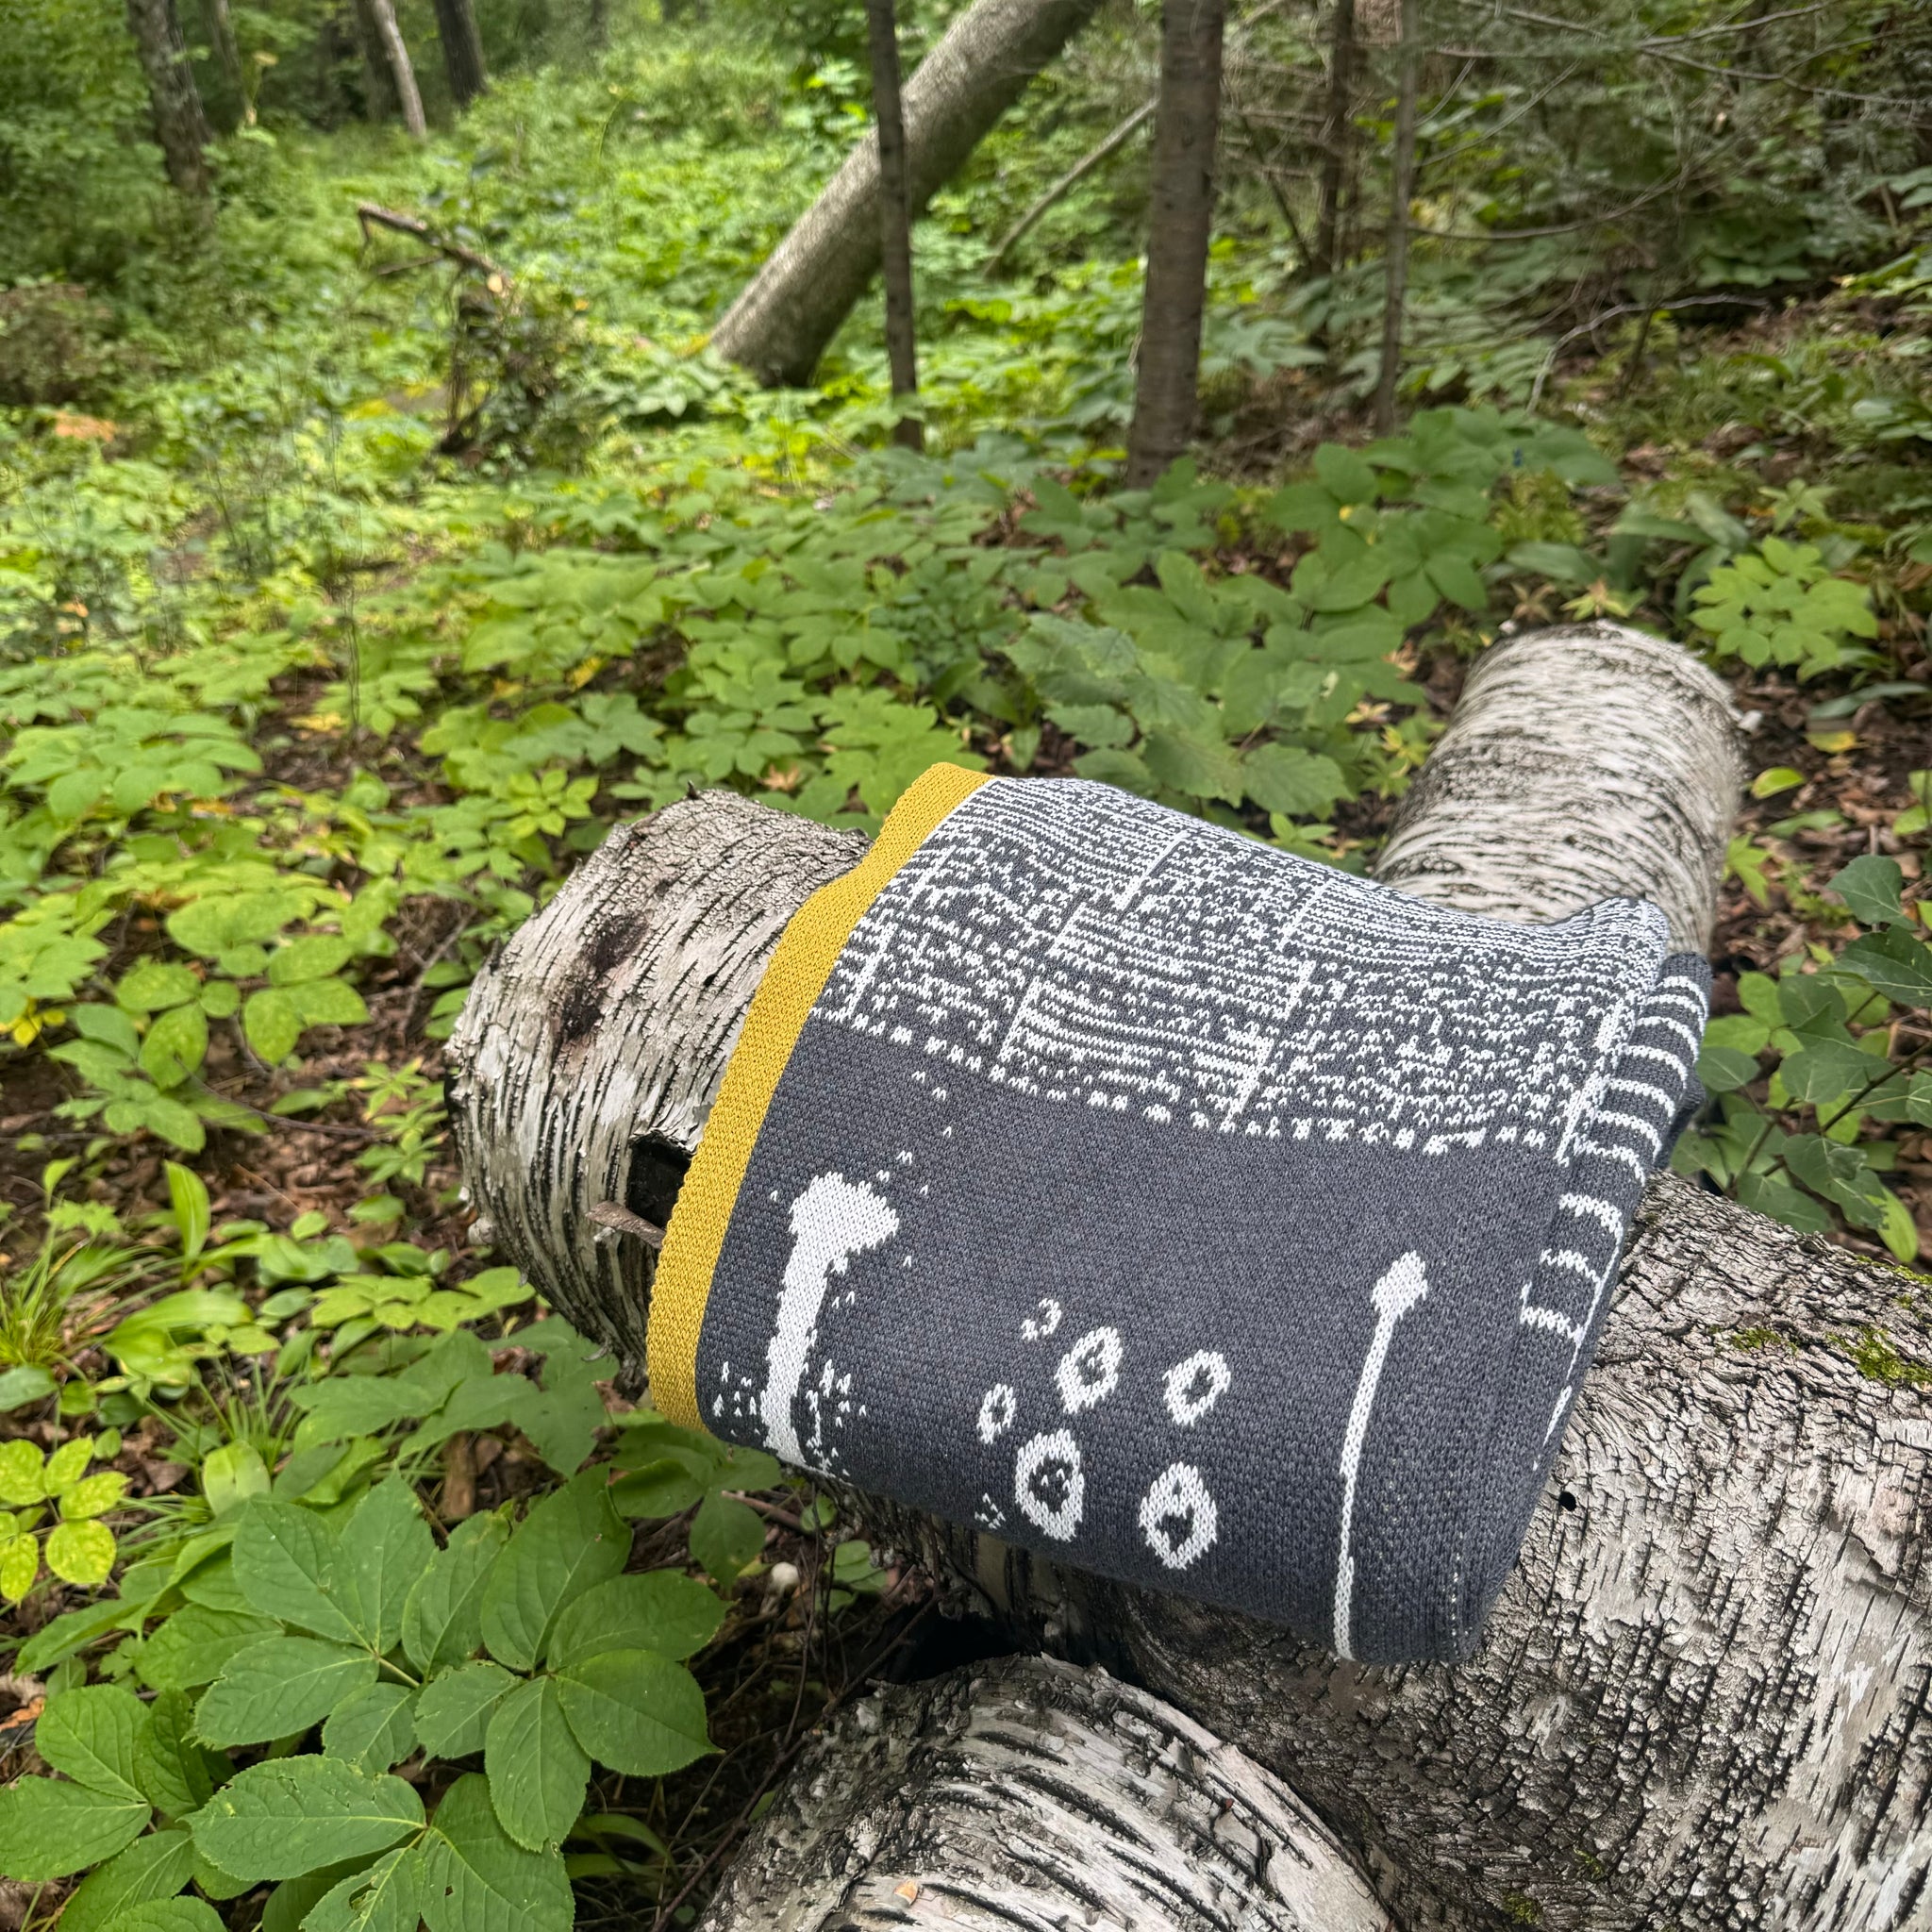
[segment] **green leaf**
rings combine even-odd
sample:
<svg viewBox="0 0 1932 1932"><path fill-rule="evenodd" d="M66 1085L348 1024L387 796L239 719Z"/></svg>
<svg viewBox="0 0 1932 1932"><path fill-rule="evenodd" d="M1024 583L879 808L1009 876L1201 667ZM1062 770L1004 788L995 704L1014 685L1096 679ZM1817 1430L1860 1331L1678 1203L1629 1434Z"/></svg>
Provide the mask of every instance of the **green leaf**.
<svg viewBox="0 0 1932 1932"><path fill-rule="evenodd" d="M1905 917L1901 898L1904 873L1896 859L1877 855L1866 855L1853 860L1831 878L1827 888L1840 895L1859 923L1873 927Z"/></svg>
<svg viewBox="0 0 1932 1932"><path fill-rule="evenodd" d="M320 1900L302 1922L303 1932L418 1932L426 1880L426 1867L422 1847L408 1844L390 1853L363 1871L342 1879Z"/></svg>
<svg viewBox="0 0 1932 1932"><path fill-rule="evenodd" d="M176 1007L156 1017L142 1043L139 1058L140 1066L159 1088L174 1088L191 1076L200 1066L208 1050L208 1023L198 1005Z"/></svg>
<svg viewBox="0 0 1932 1932"><path fill-rule="evenodd" d="M191 1897L178 1897L145 1903L130 1907L113 1922L112 1932L226 1932L220 1918L207 1901Z"/></svg>
<svg viewBox="0 0 1932 1932"><path fill-rule="evenodd" d="M46 1459L42 1450L30 1440L17 1437L0 1443L0 1504L12 1508L31 1506L43 1500L47 1493L45 1480Z"/></svg>
<svg viewBox="0 0 1932 1932"><path fill-rule="evenodd" d="M1316 475L1324 491L1339 503L1352 505L1364 504L1374 500L1377 488L1375 473L1367 460L1355 451L1336 443L1323 443L1315 449L1313 461Z"/></svg>
<svg viewBox="0 0 1932 1932"><path fill-rule="evenodd" d="M178 1827L141 1837L91 1874L67 1900L58 1920L63 1932L108 1932L127 1923L123 1915L134 1907L171 1898L187 1885L194 1868L190 1832Z"/></svg>
<svg viewBox="0 0 1932 1932"><path fill-rule="evenodd" d="M562 1857L555 1852L532 1853L521 1848L504 1832L491 1805L485 1777L472 1774L459 1779L442 1798L424 1847L428 1879L421 1909L431 1932L568 1932L574 1921L574 1901Z"/></svg>
<svg viewBox="0 0 1932 1932"><path fill-rule="evenodd" d="M139 961L117 984L114 997L119 1006L133 1013L156 1012L195 1000L201 991L201 981L195 974L184 965L151 958Z"/></svg>
<svg viewBox="0 0 1932 1932"><path fill-rule="evenodd" d="M31 1532L22 1532L0 1539L0 1597L10 1603L18 1603L27 1595L40 1573L41 1554L39 1541Z"/></svg>
<svg viewBox="0 0 1932 1932"><path fill-rule="evenodd" d="M381 1851L423 1826L421 1799L408 1783L391 1774L372 1775L332 1757L299 1756L267 1760L242 1771L195 1817L192 1827L196 1848L224 1872L253 1882L296 1877L322 1865Z"/></svg>
<svg viewBox="0 0 1932 1932"><path fill-rule="evenodd" d="M256 1611L323 1637L354 1643L359 1634L338 1600L336 1539L311 1509L258 1498L248 1505L236 1529L233 1562L236 1584Z"/></svg>
<svg viewBox="0 0 1932 1932"><path fill-rule="evenodd" d="M492 1571L483 1595L481 1621L482 1637L493 1657L518 1670L532 1670L543 1653L551 1626L560 1610L597 1584L623 1573L632 1540L608 1500L606 1471L595 1469L579 1475L537 1504Z"/></svg>
<svg viewBox="0 0 1932 1932"><path fill-rule="evenodd" d="M617 1649L647 1649L673 1659L692 1656L709 1641L724 1620L726 1608L712 1591L679 1571L662 1570L619 1576L587 1592L558 1616L546 1653L553 1666L574 1663Z"/></svg>
<svg viewBox="0 0 1932 1932"><path fill-rule="evenodd" d="M339 1537L335 1574L337 1592L343 1614L374 1652L386 1655L401 1639L405 1607L413 1586L425 1575L437 1552L412 1485L393 1475L369 1491Z"/></svg>
<svg viewBox="0 0 1932 1932"><path fill-rule="evenodd" d="M1227 745L1175 730L1157 729L1147 733L1140 753L1146 768L1158 785L1192 797L1240 802L1243 780L1240 759Z"/></svg>
<svg viewBox="0 0 1932 1932"><path fill-rule="evenodd" d="M308 1914L326 1895L343 1882L370 1869L375 1860L365 1857L340 1861L279 1883L271 1894L263 1910L258 1932L301 1932Z"/></svg>
<svg viewBox="0 0 1932 1932"><path fill-rule="evenodd" d="M1739 1177L1737 1188L1738 1198L1741 1204L1800 1232L1824 1232L1832 1225L1829 1211L1819 1202L1779 1177L1747 1174Z"/></svg>
<svg viewBox="0 0 1932 1932"><path fill-rule="evenodd" d="M273 987L287 987L323 978L335 974L352 958L353 949L346 940L331 936L309 936L290 941L270 956L267 977Z"/></svg>
<svg viewBox="0 0 1932 1932"><path fill-rule="evenodd" d="M1759 1070L1757 1058L1749 1053L1707 1041L1701 1051L1696 1063L1696 1076L1707 1091L1713 1093L1735 1091L1748 1085L1757 1077Z"/></svg>
<svg viewBox="0 0 1932 1932"><path fill-rule="evenodd" d="M35 1728L34 1747L48 1765L92 1790L129 1802L147 1803L137 1779L136 1746L150 1719L147 1709L132 1692L117 1686L99 1685L65 1691L48 1700Z"/></svg>
<svg viewBox="0 0 1932 1932"><path fill-rule="evenodd" d="M7 1414L53 1395L58 1386L45 1369L32 1365L21 1365L0 1372L0 1414Z"/></svg>
<svg viewBox="0 0 1932 1932"><path fill-rule="evenodd" d="M0 1875L30 1883L42 1883L92 1868L113 1857L140 1834L152 1815L146 1801L113 1797L78 1784L29 1775L0 1790Z"/></svg>
<svg viewBox="0 0 1932 1932"><path fill-rule="evenodd" d="M288 990L274 987L252 993L242 1006L243 1029L250 1046L268 1064L275 1067L292 1054L302 1030L302 1017L293 996Z"/></svg>
<svg viewBox="0 0 1932 1932"><path fill-rule="evenodd" d="M218 1746L260 1743L302 1733L324 1719L341 1703L369 1687L377 1675L377 1660L365 1650L304 1637L280 1637L257 1643L232 1657L196 1707L195 1730L202 1740Z"/></svg>
<svg viewBox="0 0 1932 1932"><path fill-rule="evenodd" d="M729 1584L761 1553L767 1529L762 1519L745 1504L714 1491L707 1496L692 1521L689 1542L692 1557L720 1583Z"/></svg>
<svg viewBox="0 0 1932 1932"><path fill-rule="evenodd" d="M210 1758L192 1736L193 1705L184 1692L173 1690L158 1696L147 1711L148 1722L136 1740L134 1761L135 1778L142 1794L165 1816L178 1819L188 1816L205 1803L214 1789L218 1766L225 1775L225 1761Z"/></svg>
<svg viewBox="0 0 1932 1932"><path fill-rule="evenodd" d="M578 1740L595 1759L627 1774L660 1775L681 1768L711 1750L702 1689L685 1667L645 1650L608 1651L575 1662L558 1673L555 1681L566 1715Z"/></svg>
<svg viewBox="0 0 1932 1932"><path fill-rule="evenodd" d="M482 1641L482 1603L490 1574L508 1541L508 1528L501 1517L491 1513L474 1517L459 1524L411 1589L404 1611L402 1632L403 1648L418 1671L426 1673L471 1657Z"/></svg>
<svg viewBox="0 0 1932 1932"><path fill-rule="evenodd" d="M1424 558L1424 569L1430 581L1447 599L1478 616L1488 609L1490 598L1488 589L1480 574L1466 557L1454 553L1438 553Z"/></svg>
<svg viewBox="0 0 1932 1932"><path fill-rule="evenodd" d="M1241 761L1241 782L1246 795L1265 810L1290 816L1321 815L1338 799L1348 795L1350 788L1339 765L1329 757L1281 743L1267 743L1251 750Z"/></svg>
<svg viewBox="0 0 1932 1932"><path fill-rule="evenodd" d="M1778 1070L1786 1090L1795 1099L1818 1105L1857 1090L1879 1076L1884 1064L1846 1042L1825 1040L1782 1060Z"/></svg>
<svg viewBox="0 0 1932 1932"><path fill-rule="evenodd" d="M278 1633L279 1625L267 1618L191 1605L168 1618L142 1646L136 1662L142 1681L155 1690L191 1690L213 1680L231 1657L265 1638Z"/></svg>
<svg viewBox="0 0 1932 1932"><path fill-rule="evenodd" d="M255 1497L268 1494L271 1476L258 1449L243 1440L221 1444L204 1458L201 1469L202 1487L212 1515L219 1519Z"/></svg>
<svg viewBox="0 0 1932 1932"><path fill-rule="evenodd" d="M63 1581L91 1589L108 1581L117 1556L116 1540L105 1524L92 1521L58 1523L47 1538L44 1554L48 1569Z"/></svg>
<svg viewBox="0 0 1932 1932"><path fill-rule="evenodd" d="M484 1748L488 1724L498 1702L520 1681L499 1665L485 1659L459 1664L431 1678L419 1694L415 1713L417 1733L425 1754L433 1758L465 1757Z"/></svg>
<svg viewBox="0 0 1932 1932"><path fill-rule="evenodd" d="M304 1027L322 1024L353 1025L361 1024L369 1018L368 1009L360 994L344 980L329 978L301 984L291 989L289 993Z"/></svg>
<svg viewBox="0 0 1932 1932"><path fill-rule="evenodd" d="M1838 961L1840 967L1857 973L1878 992L1905 1007L1915 1008L1932 1007L1932 948L1899 927L1890 927L1882 933L1865 935L1844 949Z"/></svg>
<svg viewBox="0 0 1932 1932"><path fill-rule="evenodd" d="M582 1809L591 1763L565 1720L556 1680L541 1676L518 1686L499 1702L487 1726L485 1758L491 1801L503 1829L520 1844L533 1851L563 1840Z"/></svg>
<svg viewBox="0 0 1932 1932"><path fill-rule="evenodd" d="M118 1506L125 1491L128 1478L118 1471L104 1471L79 1480L60 1493L58 1504L59 1513L63 1521L77 1522L99 1517Z"/></svg>
<svg viewBox="0 0 1932 1932"><path fill-rule="evenodd" d="M410 1755L417 1743L412 1715L413 1693L398 1684L378 1684L338 1706L325 1723L322 1740L324 1754L345 1760L369 1773L385 1772Z"/></svg>

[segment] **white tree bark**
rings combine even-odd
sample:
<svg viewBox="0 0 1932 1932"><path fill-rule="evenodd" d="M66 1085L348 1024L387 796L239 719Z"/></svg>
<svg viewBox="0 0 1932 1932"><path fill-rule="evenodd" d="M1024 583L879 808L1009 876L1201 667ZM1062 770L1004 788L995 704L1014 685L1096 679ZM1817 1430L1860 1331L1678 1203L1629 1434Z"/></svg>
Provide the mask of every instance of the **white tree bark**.
<svg viewBox="0 0 1932 1932"><path fill-rule="evenodd" d="M1922 1558L1932 1433L1932 1324L1901 1276L1664 1177L1648 1192L1606 1333L1521 1566L1471 1663L1393 1670L1357 1667L1241 1617L1063 1573L974 1534L858 1499L874 1530L1032 1644L1117 1664L1293 1786L1357 1862L1398 1924L1486 1927L1513 1922L1598 1932L1757 1926L1884 1932L1932 1925L1932 1574ZM452 1046L457 1121L471 1185L512 1252L575 1319L640 1339L649 1256L640 1243L623 1277L601 1274L593 1224L520 1199L633 1199L618 1168L591 1187L576 1175L577 1146L648 1136L693 1146L737 1024L790 908L852 852L840 836L759 811L709 794L634 829L611 864L663 888L633 971L611 883L567 887L479 982ZM1704 933L1739 774L1723 689L1656 641L1592 625L1511 639L1485 658L1389 846L1386 869L1405 890L1507 917L1553 917L1607 892L1647 893L1683 936ZM657 1083L595 1085L584 1070L608 1058L658 1068ZM991 1836L1009 1839L1030 1817L1017 1794Z"/></svg>
<svg viewBox="0 0 1932 1932"><path fill-rule="evenodd" d="M1038 1658L1007 1658L910 1687L884 1690L838 1714L791 1777L732 1869L701 1926L705 1932L858 1932L859 1927L915 1926L963 1932L1065 1932L1100 1925L1141 1932L1391 1932L1386 1912L1320 1823L1281 1782L1170 1706L1101 1672Z"/></svg>
<svg viewBox="0 0 1932 1932"><path fill-rule="evenodd" d="M711 335L711 346L770 385L807 383L824 351L880 264L879 161L875 134L868 133L731 306ZM1035 76L1098 9L1099 0L975 0L950 26L907 84L903 98L909 210L915 218Z"/></svg>
<svg viewBox="0 0 1932 1932"><path fill-rule="evenodd" d="M396 17L393 0L369 0L369 8L387 60L407 131L418 142L426 140L426 123L413 66Z"/></svg>

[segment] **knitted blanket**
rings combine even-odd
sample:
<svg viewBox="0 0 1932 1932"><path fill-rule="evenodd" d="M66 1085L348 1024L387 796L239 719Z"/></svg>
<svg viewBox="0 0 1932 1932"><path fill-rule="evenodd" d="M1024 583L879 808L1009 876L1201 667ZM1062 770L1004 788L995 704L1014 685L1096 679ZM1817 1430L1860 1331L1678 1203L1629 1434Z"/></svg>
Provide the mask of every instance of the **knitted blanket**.
<svg viewBox="0 0 1932 1932"><path fill-rule="evenodd" d="M1374 1662L1466 1656L1513 1566L1597 1334L1630 1213L1689 1106L1709 975L1701 958L1669 955L1664 917L1645 902L1607 901L1555 925L1507 924L1427 905L1092 782L993 779L938 765L907 793L858 870L820 891L791 921L757 995L668 1231L649 1321L653 1400L671 1418L1100 1574L1240 1608Z"/></svg>

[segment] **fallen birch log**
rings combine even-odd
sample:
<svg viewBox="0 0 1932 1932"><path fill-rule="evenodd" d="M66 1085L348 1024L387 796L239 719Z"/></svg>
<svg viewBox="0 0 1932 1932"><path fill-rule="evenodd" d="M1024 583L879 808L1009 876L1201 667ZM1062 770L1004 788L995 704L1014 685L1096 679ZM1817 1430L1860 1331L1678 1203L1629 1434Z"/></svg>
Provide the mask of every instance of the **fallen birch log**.
<svg viewBox="0 0 1932 1932"><path fill-rule="evenodd" d="M1456 1667L1362 1668L1245 1618L1070 1574L970 1531L858 1499L872 1534L924 1563L958 1604L996 1616L1018 1644L1112 1665L1288 1784L1401 1926L1783 1927L1882 1932L1932 1923L1932 1577L1924 1561L1932 1324L1900 1275L1663 1176L1652 1184L1622 1267L1619 1298L1517 1571L1473 1660ZM853 838L710 793L617 831L478 981L452 1046L451 1099L471 1192L500 1243L568 1314L641 1373L650 1245L591 1216L606 1201L661 1226L765 959L791 909L857 859ZM1740 772L1724 689L1674 647L1606 625L1514 638L1480 661L1385 851L1381 874L1406 891L1508 918L1553 918L1604 893L1645 893L1665 907L1681 943L1705 941ZM786 1924L776 1893L737 1891L712 1916L718 1928ZM988 1842L1024 1840L1025 1794L1016 1786ZM1094 1820L1092 1857L1143 1821ZM835 1780L841 1731L808 1774ZM972 1793L952 1786L934 1802L973 1808ZM899 1923L1011 1924L981 1915ZM748 1857L783 1875L763 1839Z"/></svg>

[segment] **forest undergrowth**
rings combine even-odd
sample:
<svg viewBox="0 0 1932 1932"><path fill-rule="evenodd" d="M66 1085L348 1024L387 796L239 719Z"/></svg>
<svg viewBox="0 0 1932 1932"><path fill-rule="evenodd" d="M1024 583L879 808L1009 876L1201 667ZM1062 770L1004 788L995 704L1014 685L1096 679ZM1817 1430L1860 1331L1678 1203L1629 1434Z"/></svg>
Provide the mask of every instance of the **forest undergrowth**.
<svg viewBox="0 0 1932 1932"><path fill-rule="evenodd" d="M211 226L160 205L145 240L86 231L97 281L25 278L0 298L0 1589L10 1776L0 1802L0 1924L154 1932L350 1925L510 1926L687 1923L827 1705L972 1648L914 1572L841 1529L837 1507L768 1461L670 1428L473 1233L447 1139L439 1055L477 968L616 823L709 785L869 830L927 763L1104 778L1324 862L1363 870L1477 655L1514 625L1603 617L1680 637L1729 679L1747 720L1751 785L1724 889L1705 1109L1677 1166L1789 1223L1891 1260L1911 1297L1932 1236L1932 967L1922 898L1932 812L1932 260L1905 220L1857 260L1715 307L1499 338L1457 265L1424 266L1400 432L1374 438L1344 289L1312 299L1263 209L1216 243L1203 377L1209 438L1150 491L1116 486L1139 311L1139 266L1098 187L995 275L988 246L1087 135L1045 109L1001 130L920 227L925 456L888 447L894 404L869 314L850 325L811 391L764 391L703 348L703 330L853 136L855 76L654 26L591 64L511 76L421 151L379 132L261 126L223 144ZM1932 1378L1874 1330L1845 1342L1881 1380Z"/></svg>

